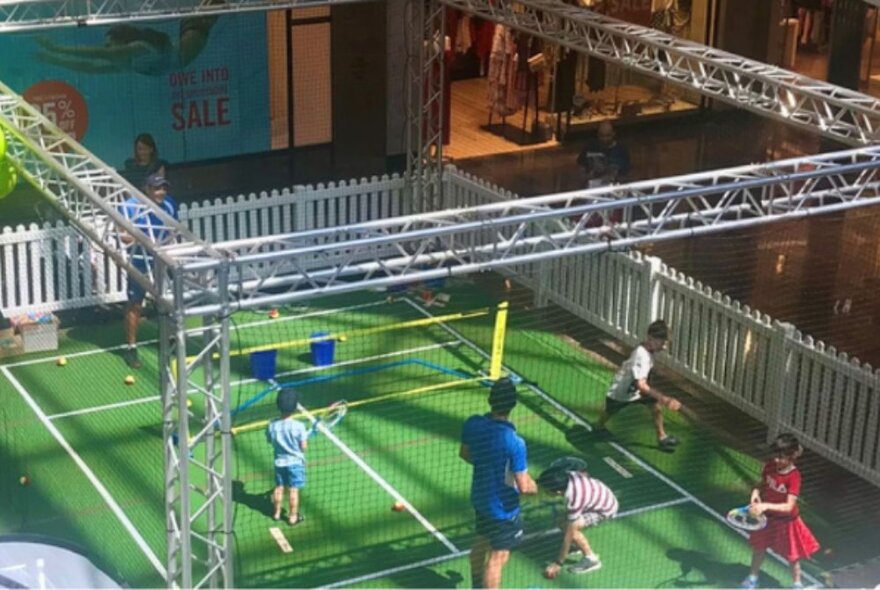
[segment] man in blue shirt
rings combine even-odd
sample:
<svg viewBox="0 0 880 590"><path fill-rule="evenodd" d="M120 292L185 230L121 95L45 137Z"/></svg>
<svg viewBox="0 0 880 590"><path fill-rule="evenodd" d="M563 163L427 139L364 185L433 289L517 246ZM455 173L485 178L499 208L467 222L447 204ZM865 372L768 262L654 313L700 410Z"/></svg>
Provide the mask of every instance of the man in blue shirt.
<svg viewBox="0 0 880 590"><path fill-rule="evenodd" d="M472 416L465 422L461 437L460 458L473 465L471 501L475 511L477 537L470 556L472 587L500 588L503 568L509 558L510 550L519 545L523 534L519 500L520 494L537 494L537 486L527 471L527 455L525 442L517 433L515 427L507 418L517 402L516 387L508 378L497 380L489 394L490 414Z"/></svg>
<svg viewBox="0 0 880 590"><path fill-rule="evenodd" d="M291 388L282 388L278 393L276 403L281 415L280 418L269 423L266 432L267 441L272 445L274 454L275 488L273 494L274 511L273 516L274 520L280 520L285 486L289 489L288 504L288 524L294 526L302 522L303 517L299 510L299 490L305 486L305 452L307 448L308 433L304 425L291 416L299 407L299 394Z"/></svg>
<svg viewBox="0 0 880 590"><path fill-rule="evenodd" d="M145 291L139 283L129 278L127 290L128 300L124 315L124 330L127 342L127 346L124 356L126 363L133 369L139 369L141 365L137 349L137 332L143 309ZM131 197L122 205L121 212L137 227L158 244L168 240L169 234L166 225L154 212L147 212L137 198ZM157 173L147 177L143 189L145 194L151 199L166 213L176 220L179 218L177 202L168 194L170 183L161 174ZM152 265L152 257L129 236L125 241L129 248L129 258L133 266L144 274L148 274L148 270Z"/></svg>

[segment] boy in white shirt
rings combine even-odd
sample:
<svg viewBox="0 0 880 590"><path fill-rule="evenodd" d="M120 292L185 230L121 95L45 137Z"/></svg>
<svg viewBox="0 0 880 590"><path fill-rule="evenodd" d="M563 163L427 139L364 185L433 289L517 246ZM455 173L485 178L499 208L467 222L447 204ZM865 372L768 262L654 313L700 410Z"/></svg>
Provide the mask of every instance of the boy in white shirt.
<svg viewBox="0 0 880 590"><path fill-rule="evenodd" d="M645 404L651 408L659 447L672 452L679 442L677 438L666 433L664 426L663 406L675 412L682 409L682 403L650 386L650 379L653 366L653 355L663 350L668 342L668 327L664 320L657 320L649 325L646 339L636 347L617 373L606 395L605 408L598 422L599 429L603 429L609 418L624 408L633 404Z"/></svg>

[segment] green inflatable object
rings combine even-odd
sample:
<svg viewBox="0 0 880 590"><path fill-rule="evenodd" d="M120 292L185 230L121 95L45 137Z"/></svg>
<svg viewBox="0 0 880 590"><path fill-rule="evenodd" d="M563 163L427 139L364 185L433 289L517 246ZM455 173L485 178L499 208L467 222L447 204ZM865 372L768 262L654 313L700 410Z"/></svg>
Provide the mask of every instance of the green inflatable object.
<svg viewBox="0 0 880 590"><path fill-rule="evenodd" d="M8 195L15 189L18 179L16 170L11 165L6 162L0 161L0 200Z"/></svg>

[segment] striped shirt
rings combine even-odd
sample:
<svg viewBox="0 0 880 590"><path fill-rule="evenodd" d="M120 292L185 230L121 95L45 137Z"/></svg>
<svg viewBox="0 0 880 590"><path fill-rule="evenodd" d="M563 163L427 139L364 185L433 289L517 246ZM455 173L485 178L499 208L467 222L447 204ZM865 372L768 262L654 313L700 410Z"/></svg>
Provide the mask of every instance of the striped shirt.
<svg viewBox="0 0 880 590"><path fill-rule="evenodd" d="M618 510L618 500L612 491L604 483L581 472L571 472L569 476L569 483L566 489L565 496L569 520L574 521L587 513L597 513L606 518L611 518L615 516Z"/></svg>

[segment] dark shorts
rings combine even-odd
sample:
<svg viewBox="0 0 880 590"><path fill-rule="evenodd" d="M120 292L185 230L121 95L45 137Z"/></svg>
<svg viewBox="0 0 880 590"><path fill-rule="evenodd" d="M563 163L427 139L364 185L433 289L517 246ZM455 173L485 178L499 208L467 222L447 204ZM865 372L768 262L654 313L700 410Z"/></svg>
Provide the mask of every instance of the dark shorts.
<svg viewBox="0 0 880 590"><path fill-rule="evenodd" d="M624 408L635 404L651 406L655 405L659 402L656 398L649 396L641 396L639 399L627 402L615 400L606 396L605 403L605 411L608 416L612 415L618 412Z"/></svg>
<svg viewBox="0 0 880 590"><path fill-rule="evenodd" d="M127 283L127 299L129 303L136 304L143 303L146 295L146 292L142 286L136 281L129 277ZM132 261L132 265L138 270L147 275L146 263L141 260L137 259Z"/></svg>
<svg viewBox="0 0 880 590"><path fill-rule="evenodd" d="M521 543L523 535L522 519L520 514L508 520L498 520L476 513L475 521L477 534L488 539L490 545L493 550L510 550L515 548Z"/></svg>

